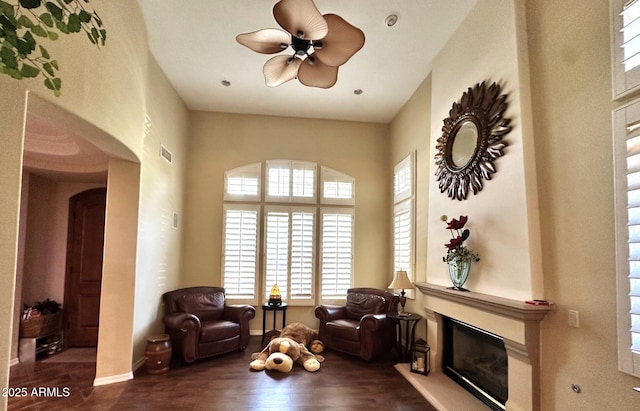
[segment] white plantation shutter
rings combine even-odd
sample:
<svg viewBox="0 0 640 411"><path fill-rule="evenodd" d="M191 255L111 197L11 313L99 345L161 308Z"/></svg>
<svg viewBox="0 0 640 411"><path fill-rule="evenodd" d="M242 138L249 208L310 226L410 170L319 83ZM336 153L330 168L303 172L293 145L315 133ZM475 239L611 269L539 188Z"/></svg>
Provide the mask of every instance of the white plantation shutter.
<svg viewBox="0 0 640 411"><path fill-rule="evenodd" d="M412 196L413 192L413 152L394 167L394 202L396 203Z"/></svg>
<svg viewBox="0 0 640 411"><path fill-rule="evenodd" d="M394 167L394 185L393 189L394 197L394 209L393 213L394 231L394 242L393 246L394 260L394 271L406 271L410 280L415 281L414 274L414 246L415 242L414 227L414 207L415 201L414 197L415 187L415 152L412 152ZM413 298L414 294L414 290L407 290L407 296Z"/></svg>
<svg viewBox="0 0 640 411"><path fill-rule="evenodd" d="M351 286L352 282L353 264L353 215L352 210L340 209L321 209L322 221L321 256L321 296L322 300L344 299L347 291Z"/></svg>
<svg viewBox="0 0 640 411"><path fill-rule="evenodd" d="M265 227L266 231L265 238L265 260L266 282L265 286L266 290L266 297L268 298L270 291L274 284L278 284L283 301L287 299L287 291L289 236L289 213L272 211L266 213L266 218Z"/></svg>
<svg viewBox="0 0 640 411"><path fill-rule="evenodd" d="M294 300L308 300L312 298L314 259L313 255L314 239L315 210L311 208L287 207L268 207L265 213L265 280L265 294L267 298L273 285L278 284L283 299L290 303Z"/></svg>
<svg viewBox="0 0 640 411"><path fill-rule="evenodd" d="M412 209L410 201L406 201L394 207L394 272L403 270L407 272L409 278L412 278L412 255L411 251L412 227L412 220L411 215Z"/></svg>
<svg viewBox="0 0 640 411"><path fill-rule="evenodd" d="M273 202L288 202L311 203L316 201L316 164L309 162L285 160L271 160L267 162L267 187L266 200Z"/></svg>
<svg viewBox="0 0 640 411"><path fill-rule="evenodd" d="M322 189L321 196L321 200L322 204L338 204L351 205L355 204L355 179L345 174L326 167L321 167L321 185Z"/></svg>
<svg viewBox="0 0 640 411"><path fill-rule="evenodd" d="M245 206L241 209L227 204L224 208L224 231L223 236L224 240L223 261L223 284L227 297L248 300L255 303L256 299L255 287L256 283L258 239L258 224L259 208L255 206Z"/></svg>
<svg viewBox="0 0 640 411"><path fill-rule="evenodd" d="M240 200L241 201L260 201L261 163L256 163L228 171L224 173L225 184L224 199L228 201Z"/></svg>
<svg viewBox="0 0 640 411"><path fill-rule="evenodd" d="M290 293L291 299L308 299L312 298L314 259L314 238L315 212L292 211L291 244L291 262Z"/></svg>
<svg viewBox="0 0 640 411"><path fill-rule="evenodd" d="M618 294L618 348L619 368L623 371L640 377L640 100L614 111L614 145L616 220L616 259Z"/></svg>
<svg viewBox="0 0 640 411"><path fill-rule="evenodd" d="M611 0L611 27L613 51L612 65L613 83L613 90L614 98L618 99L629 95L640 88L640 0Z"/></svg>

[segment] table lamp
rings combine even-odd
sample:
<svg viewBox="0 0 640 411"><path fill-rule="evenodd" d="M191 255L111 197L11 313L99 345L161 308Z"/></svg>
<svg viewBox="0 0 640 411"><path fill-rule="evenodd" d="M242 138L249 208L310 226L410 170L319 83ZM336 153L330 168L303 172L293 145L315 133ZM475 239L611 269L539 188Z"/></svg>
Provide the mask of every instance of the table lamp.
<svg viewBox="0 0 640 411"><path fill-rule="evenodd" d="M400 270L395 272L394 278L392 282L388 287L390 289L402 289L401 293L400 300L401 309L398 315L404 315L408 314L404 311L404 307L406 302L405 289L413 289L414 287L413 283L410 280L407 275L407 272L403 270Z"/></svg>

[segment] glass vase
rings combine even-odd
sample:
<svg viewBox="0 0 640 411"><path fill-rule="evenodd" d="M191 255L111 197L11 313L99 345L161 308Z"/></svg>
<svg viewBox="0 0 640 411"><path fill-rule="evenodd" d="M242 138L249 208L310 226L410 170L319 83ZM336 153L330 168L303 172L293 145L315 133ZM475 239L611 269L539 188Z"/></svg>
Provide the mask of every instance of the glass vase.
<svg viewBox="0 0 640 411"><path fill-rule="evenodd" d="M452 261L448 263L449 267L449 272L450 278L454 288L460 290L466 290L462 287L467 280L469 275L471 264L471 259L469 258L467 259L457 259Z"/></svg>

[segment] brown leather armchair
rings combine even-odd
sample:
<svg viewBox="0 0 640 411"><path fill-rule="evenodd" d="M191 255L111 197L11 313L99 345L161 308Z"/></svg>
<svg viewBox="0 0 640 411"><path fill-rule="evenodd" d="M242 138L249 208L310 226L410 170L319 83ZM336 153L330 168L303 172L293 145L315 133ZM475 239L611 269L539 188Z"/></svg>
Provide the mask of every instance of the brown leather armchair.
<svg viewBox="0 0 640 411"><path fill-rule="evenodd" d="M173 352L187 363L192 363L198 359L214 356L238 350L243 350L247 347L249 340L249 321L255 317L255 308L249 305L225 305L225 289L220 287L190 287L164 293L165 314L164 318L165 332L170 335Z"/></svg>
<svg viewBox="0 0 640 411"><path fill-rule="evenodd" d="M396 343L395 324L391 319L386 318L386 314L390 312L396 312L399 300L398 295L382 290L371 288L352 288L348 290L345 306L320 305L315 308L315 316L320 320L319 337L326 347L334 350L358 356L368 361L375 357L385 353L389 353Z"/></svg>

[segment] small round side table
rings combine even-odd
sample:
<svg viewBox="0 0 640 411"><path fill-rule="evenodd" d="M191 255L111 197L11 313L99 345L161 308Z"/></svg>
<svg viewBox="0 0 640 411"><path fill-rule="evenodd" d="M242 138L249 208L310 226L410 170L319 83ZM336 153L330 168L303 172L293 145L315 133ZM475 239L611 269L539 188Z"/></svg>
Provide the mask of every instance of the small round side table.
<svg viewBox="0 0 640 411"><path fill-rule="evenodd" d="M397 348L400 358L400 362L411 362L410 356L413 348L415 335L415 330L417 323L423 318L419 315L414 313L405 313L401 314L397 313L388 313L386 317L394 320L396 327L396 336ZM403 345L402 341L402 332L403 324L405 331L405 341Z"/></svg>
<svg viewBox="0 0 640 411"><path fill-rule="evenodd" d="M286 317L287 303L281 303L277 305L271 305L268 303L264 303L262 306L263 312L262 331L262 337L261 344L264 343L264 340L267 334L266 329L266 315L267 311L273 311L273 330L269 332L275 331L276 325L276 315L278 311L282 311L282 328L284 328L286 323Z"/></svg>

